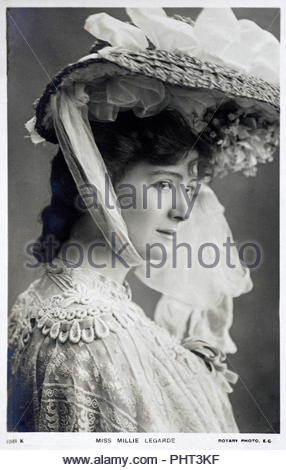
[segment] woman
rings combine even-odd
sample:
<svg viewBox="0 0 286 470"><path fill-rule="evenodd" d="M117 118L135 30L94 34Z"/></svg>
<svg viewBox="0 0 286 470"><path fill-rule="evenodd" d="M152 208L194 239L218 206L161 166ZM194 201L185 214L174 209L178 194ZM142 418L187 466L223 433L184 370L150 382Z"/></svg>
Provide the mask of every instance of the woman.
<svg viewBox="0 0 286 470"><path fill-rule="evenodd" d="M53 163L52 184L53 197L51 207L43 212L44 231L39 243L35 248L37 259L50 264L54 257L46 240L50 235L55 236L56 251L67 240L82 247L85 261L76 269L77 260L65 250L55 264L18 299L11 318L11 342L14 346L13 373L20 380L23 403L21 425L27 431L124 431L233 432L237 429L226 393L230 390L227 379L233 380L215 349L193 338L186 340L183 347L163 329L148 320L140 309L131 302L130 295L121 284L131 266L143 267L142 259L153 266L161 264L161 254L171 252L173 237L188 222L186 215L191 208L187 194L199 196L194 185L210 172L213 148L208 148L193 134L186 120L177 110L186 106L184 93L174 87L162 89L162 82L141 76L129 76L121 69L121 76L117 80L118 66L106 63L93 71L94 61L103 60L91 56L85 61L86 69L80 66L68 68L52 85L58 87L55 95L49 87L37 108L37 131L51 141L59 141L61 149ZM247 275L240 265L231 273L221 265L211 277L197 266L198 279L193 279L192 285L180 278L182 284L181 299L193 292L193 302L215 301L218 306L224 298L235 296L251 288ZM220 206L209 189L203 188L201 203L194 206L193 230L187 234L198 244L206 240L210 228L195 223L207 216L215 241L222 241L229 231ZM169 266L153 280L157 287L163 282L162 292L174 294L174 278L179 276ZM135 189L136 203L127 205L121 191L127 187ZM204 110L216 104L216 93L205 93ZM231 110L240 113L239 101L231 99L222 110L225 116L231 103ZM114 268L114 254L124 247L123 262ZM145 208L140 186L148 185L150 198ZM190 97L197 112L202 105L201 97L196 93ZM97 204L82 204L91 199L90 188L96 187ZM91 216L106 243L95 234ZM161 205L153 205L159 191ZM209 205L207 213L202 202L205 198ZM91 258L97 238L95 261ZM116 119L113 125L99 122ZM110 52L105 49L103 63ZM203 287L206 296L198 295ZM249 164L241 168L249 172ZM185 268L179 273L190 274ZM103 198L108 194L108 205Z"/></svg>

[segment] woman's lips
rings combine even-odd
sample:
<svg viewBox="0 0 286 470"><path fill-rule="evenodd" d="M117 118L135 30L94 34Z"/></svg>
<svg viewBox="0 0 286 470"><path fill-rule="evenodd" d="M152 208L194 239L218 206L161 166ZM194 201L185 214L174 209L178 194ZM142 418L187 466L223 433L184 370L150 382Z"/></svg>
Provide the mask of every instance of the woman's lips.
<svg viewBox="0 0 286 470"><path fill-rule="evenodd" d="M163 237L168 239L171 240L172 240L174 235L177 232L174 230L169 230L157 229L156 231Z"/></svg>

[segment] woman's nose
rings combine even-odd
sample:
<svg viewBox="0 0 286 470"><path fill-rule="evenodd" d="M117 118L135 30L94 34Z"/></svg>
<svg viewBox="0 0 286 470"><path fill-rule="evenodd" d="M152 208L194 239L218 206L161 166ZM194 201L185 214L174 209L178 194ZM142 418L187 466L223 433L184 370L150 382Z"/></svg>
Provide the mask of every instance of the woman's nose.
<svg viewBox="0 0 286 470"><path fill-rule="evenodd" d="M180 187L175 193L175 199L173 198L172 202L172 206L169 211L169 217L178 221L182 221L186 220L188 212L188 206L189 196L187 192L185 187Z"/></svg>

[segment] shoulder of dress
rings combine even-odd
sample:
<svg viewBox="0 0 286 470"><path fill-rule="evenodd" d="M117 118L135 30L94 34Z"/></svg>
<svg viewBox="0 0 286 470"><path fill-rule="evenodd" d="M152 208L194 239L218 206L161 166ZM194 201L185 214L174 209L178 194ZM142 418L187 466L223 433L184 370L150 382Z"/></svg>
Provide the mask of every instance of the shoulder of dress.
<svg viewBox="0 0 286 470"><path fill-rule="evenodd" d="M37 287L40 281L40 278L32 282L27 289L18 295L9 313L8 320L8 343L11 356L11 366L14 373L17 369L21 355L26 346L30 340L34 325L34 321L33 318L34 312L38 310L41 302L37 294Z"/></svg>
<svg viewBox="0 0 286 470"><path fill-rule="evenodd" d="M105 338L112 332L118 332L119 329L127 328L139 318L138 313L139 307L128 299L119 297L112 297L105 295L105 292L100 289L91 289L82 283L71 282L68 286L59 293L47 299L42 301L39 307L34 313L36 325L43 335L49 337L62 343L69 342L75 344L81 342L90 343L96 339Z"/></svg>
<svg viewBox="0 0 286 470"><path fill-rule="evenodd" d="M37 279L31 283L27 289L18 295L9 313L8 321L9 331L9 343L16 341L20 331L28 329L30 330L29 324L29 320L31 313L40 306L40 300L37 294L37 287L41 279Z"/></svg>
<svg viewBox="0 0 286 470"><path fill-rule="evenodd" d="M59 292L59 288L51 282L46 275L46 272L43 272L42 275L35 280L22 292L18 295L10 310L8 319L9 327L9 343L19 342L17 338L20 332L24 331L27 333L32 331L30 323L34 317L36 312L41 308L43 301L52 297L52 295Z"/></svg>
<svg viewBox="0 0 286 470"><path fill-rule="evenodd" d="M10 342L21 343L21 347L28 344L35 327L43 335L61 343L69 342L75 344L82 342L89 343L95 340L107 337L111 332L116 333L121 329L128 328L142 317L140 307L131 301L128 289L123 288L111 293L109 284L99 281L93 285L92 289L73 275L73 270L46 270L45 274L32 285L29 289L19 296L14 306L10 319Z"/></svg>
<svg viewBox="0 0 286 470"><path fill-rule="evenodd" d="M13 311L13 310L22 308L26 306L35 305L40 303L40 299L37 295L37 287L39 284L41 280L41 278L37 278L39 279L34 280L25 290L18 295L13 305L11 310Z"/></svg>

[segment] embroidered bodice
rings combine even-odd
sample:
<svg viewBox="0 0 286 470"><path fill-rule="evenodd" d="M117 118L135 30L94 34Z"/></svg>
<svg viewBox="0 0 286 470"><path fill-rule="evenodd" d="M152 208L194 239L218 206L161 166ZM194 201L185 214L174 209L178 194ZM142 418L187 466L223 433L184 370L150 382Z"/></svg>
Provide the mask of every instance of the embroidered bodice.
<svg viewBox="0 0 286 470"><path fill-rule="evenodd" d="M55 271L49 270L18 297L11 313L9 325L9 339L11 351L10 418L10 430L30 431L169 432L236 432L237 428L227 394L231 390L228 382L232 376L216 354L215 361L212 349L200 342L188 338L184 347L163 328L148 319L140 307L132 302L130 290L127 284L122 285L97 273L90 280L82 270L60 268Z"/></svg>

